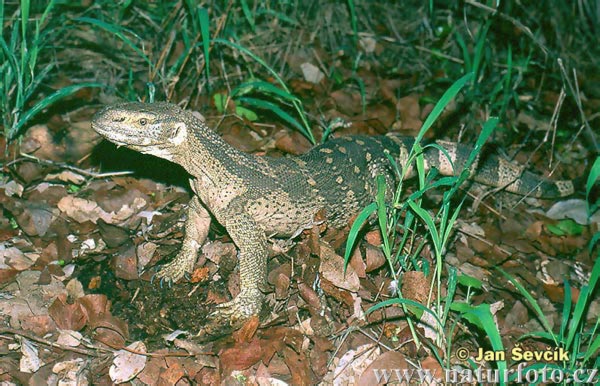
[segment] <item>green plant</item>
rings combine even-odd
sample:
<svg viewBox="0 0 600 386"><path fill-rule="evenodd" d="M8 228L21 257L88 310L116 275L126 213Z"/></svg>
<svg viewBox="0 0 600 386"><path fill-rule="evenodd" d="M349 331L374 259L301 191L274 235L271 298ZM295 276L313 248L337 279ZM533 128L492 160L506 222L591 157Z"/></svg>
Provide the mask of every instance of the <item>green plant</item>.
<svg viewBox="0 0 600 386"><path fill-rule="evenodd" d="M101 87L96 83L81 83L61 88L35 102L41 93L41 87L50 75L54 67L53 62L39 63L40 55L60 32L62 28L48 17L55 4L55 0L50 1L39 19L30 21L30 0L20 1L19 18L5 20L5 0L0 0L0 26L8 25L7 34L3 33L0 39L0 102L5 136L9 141L15 139L22 131L26 124L39 113L59 100L68 96L85 87Z"/></svg>
<svg viewBox="0 0 600 386"><path fill-rule="evenodd" d="M348 264L351 253L357 242L359 232L363 225L372 215L376 216L382 238L382 250L388 263L388 269L394 281L400 280L399 270L414 269L428 271L427 265L417 257L427 242L431 245L435 256L435 283L432 285L428 303L424 305L403 297L400 289L396 298L382 301L370 308L368 312L395 304L400 305L406 314L420 319L423 313L428 313L437 324L433 327L438 333L437 347L446 347L447 354L445 362L438 355L438 361L449 368L449 361L453 332L460 320L465 319L477 326L486 333L494 350L502 350L503 346L498 329L494 321L489 305L483 304L476 306L469 304L469 295L466 302L459 302L454 300L456 289L459 281L467 285L469 294L472 287L479 288L481 284L476 279L457 276L455 269L449 268L446 297L441 295L443 262L446 247L462 204L457 205L451 204L460 186L469 176L470 168L497 124L498 118L491 118L485 123L478 139L462 171L458 176L437 178L435 171L425 174L423 152L430 146L434 146L440 151L448 155L444 149L434 144L421 146L420 142L426 132L448 104L473 76L471 72L454 83L440 99L425 122L404 165L396 165L393 159L389 159L395 166L400 183L394 192L391 204L385 202L385 179L378 175L377 181L378 191L374 202L361 211L351 228L346 246L345 260ZM445 191L439 210L433 215L421 205L423 195L429 190L442 187ZM419 189L402 202L402 181L412 167L416 168ZM420 341L415 331L413 318L408 316L407 321L417 345ZM424 228L428 236L418 243L414 235ZM458 316L453 323L448 324L450 310ZM499 371L506 369L506 361L497 361ZM438 350L431 350L436 356ZM437 293L433 293L433 288L437 288ZM404 251L411 251L407 255Z"/></svg>
<svg viewBox="0 0 600 386"><path fill-rule="evenodd" d="M595 364L588 363L600 348L600 316L597 316L596 322L591 328L586 330L585 324L588 307L590 303L594 298L593 294L600 277L600 259L597 258L591 273L589 284L581 287L579 297L572 310L573 303L571 287L570 283L565 279L564 284L565 293L560 327L558 332L554 332L546 316L537 302L517 280L501 269L498 270L517 288L519 292L527 301L544 327L544 331L536 331L523 335L519 339L533 338L551 342L557 347L569 353L567 360L562 359L558 360L558 364L548 363L538 363L525 367L524 370L538 370L542 368L559 369L567 374L573 375L575 371L580 369L597 368L600 363L600 357L596 357ZM594 246L590 243L590 250Z"/></svg>
<svg viewBox="0 0 600 386"><path fill-rule="evenodd" d="M225 45L242 53L267 70L268 74L273 77L279 87L267 82L260 80L252 79L239 85L233 90L229 96L235 101L244 104L270 111L304 135L314 145L315 139L313 135L305 113L303 105L299 98L292 95L285 82L276 71L272 68L263 60L253 52L239 44L220 38L212 40L213 44ZM263 98L248 97L247 95L255 93L273 99L280 103L287 105L291 105L300 119L299 121L276 104L267 99Z"/></svg>

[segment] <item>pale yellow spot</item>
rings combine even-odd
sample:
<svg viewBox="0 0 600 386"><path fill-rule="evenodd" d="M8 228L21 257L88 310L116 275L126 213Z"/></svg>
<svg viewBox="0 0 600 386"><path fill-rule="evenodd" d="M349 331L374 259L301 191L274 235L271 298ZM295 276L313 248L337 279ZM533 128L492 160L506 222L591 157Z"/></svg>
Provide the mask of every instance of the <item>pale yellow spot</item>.
<svg viewBox="0 0 600 386"><path fill-rule="evenodd" d="M346 154L347 152L346 148L342 146L338 147L338 149L342 154Z"/></svg>
<svg viewBox="0 0 600 386"><path fill-rule="evenodd" d="M360 172L360 168L358 166L354 166L354 172L357 174L361 173Z"/></svg>
<svg viewBox="0 0 600 386"><path fill-rule="evenodd" d="M342 176L338 176L336 179L336 181L338 184L342 184L343 183L343 179Z"/></svg>
<svg viewBox="0 0 600 386"><path fill-rule="evenodd" d="M309 185L314 186L316 186L317 183L316 182L313 178L309 178L307 181Z"/></svg>
<svg viewBox="0 0 600 386"><path fill-rule="evenodd" d="M325 161L326 161L327 164L332 164L333 162L333 158L329 157L327 157Z"/></svg>
<svg viewBox="0 0 600 386"><path fill-rule="evenodd" d="M361 146L365 145L365 142L361 140L357 139L356 141L355 139L355 143Z"/></svg>
<svg viewBox="0 0 600 386"><path fill-rule="evenodd" d="M332 149L328 148L323 148L319 150L322 153L330 154L334 151Z"/></svg>
<svg viewBox="0 0 600 386"><path fill-rule="evenodd" d="M372 157L371 153L367 152L365 155L366 161L369 162L371 161Z"/></svg>

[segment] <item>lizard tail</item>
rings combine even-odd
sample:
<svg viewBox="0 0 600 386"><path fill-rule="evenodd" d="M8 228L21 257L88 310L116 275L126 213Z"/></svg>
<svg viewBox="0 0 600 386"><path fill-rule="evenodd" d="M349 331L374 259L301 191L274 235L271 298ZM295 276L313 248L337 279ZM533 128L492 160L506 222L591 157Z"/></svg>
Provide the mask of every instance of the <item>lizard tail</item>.
<svg viewBox="0 0 600 386"><path fill-rule="evenodd" d="M567 196L574 193L573 182L568 180L558 181L549 181L512 163L507 160L492 154L487 155L482 153L471 167L470 178L475 181L489 186L500 187L508 192L541 198L555 198ZM469 146L443 141L436 141L436 143L446 149L451 163L445 153L434 147L427 147L424 156L428 167L436 167L444 175L457 175L463 168L472 150Z"/></svg>

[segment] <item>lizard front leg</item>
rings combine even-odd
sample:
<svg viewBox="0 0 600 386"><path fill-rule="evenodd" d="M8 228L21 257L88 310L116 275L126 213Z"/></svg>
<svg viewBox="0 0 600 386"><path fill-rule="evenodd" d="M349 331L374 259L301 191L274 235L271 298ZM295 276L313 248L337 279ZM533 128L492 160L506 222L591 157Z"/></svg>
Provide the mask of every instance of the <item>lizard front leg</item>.
<svg viewBox="0 0 600 386"><path fill-rule="evenodd" d="M207 236L209 230L211 219L209 212L201 203L197 196L194 196L190 202L187 212L187 218L185 224L185 234L181 249L173 261L166 264L156 273L155 277L162 281L164 280L170 283L176 282L186 274L191 274L195 263L197 259L198 252Z"/></svg>
<svg viewBox="0 0 600 386"><path fill-rule="evenodd" d="M201 338L212 337L226 334L239 327L252 316L260 313L265 296L261 290L266 284L267 248L267 240L264 230L258 226L253 218L248 214L235 210L227 210L229 214L223 224L239 250L240 293L231 301L218 305L217 310L210 314L206 324L197 335Z"/></svg>

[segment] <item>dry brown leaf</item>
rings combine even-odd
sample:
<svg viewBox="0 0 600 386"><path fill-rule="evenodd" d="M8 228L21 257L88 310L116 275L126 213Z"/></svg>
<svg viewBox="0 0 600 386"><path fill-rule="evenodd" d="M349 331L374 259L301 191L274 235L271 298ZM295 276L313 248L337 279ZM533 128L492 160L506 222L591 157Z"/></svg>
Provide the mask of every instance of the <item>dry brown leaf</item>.
<svg viewBox="0 0 600 386"><path fill-rule="evenodd" d="M437 359L430 355L421 361L421 368L424 370L429 372L429 374L437 379L438 382L441 382L444 378L444 370L440 364Z"/></svg>
<svg viewBox="0 0 600 386"><path fill-rule="evenodd" d="M22 271L27 269L32 266L36 262L39 257L39 254L28 253L24 253L16 247L11 247L5 248L4 245L0 245L0 269L6 269L11 270Z"/></svg>
<svg viewBox="0 0 600 386"><path fill-rule="evenodd" d="M85 177L79 174L72 171L66 170L59 173L45 175L44 181L60 181L77 185L82 185L85 181Z"/></svg>
<svg viewBox="0 0 600 386"><path fill-rule="evenodd" d="M393 375L394 369L406 369L408 370L412 368L408 363L402 353L395 351L389 351L382 354L372 361L366 369L362 373L358 381L357 385L364 386L385 384L388 382L381 382L375 374L376 368L378 371L387 370ZM393 384L407 385L407 383L395 383Z"/></svg>
<svg viewBox="0 0 600 386"><path fill-rule="evenodd" d="M95 223L102 217L109 217L107 213L100 208L98 206L95 202L88 200L71 196L66 196L61 199L57 205L60 210L67 216L80 223L87 221ZM110 218L104 221L110 222Z"/></svg>
<svg viewBox="0 0 600 386"><path fill-rule="evenodd" d="M364 261L362 255L360 248L356 247L358 248L355 248L351 256L349 264L354 269L357 274L359 278L366 278L366 268L367 266Z"/></svg>
<svg viewBox="0 0 600 386"><path fill-rule="evenodd" d="M296 385L312 385L316 381L310 367L310 362L304 354L304 351L297 352L289 347L283 347L283 354L284 360L290 371L291 375L291 384Z"/></svg>
<svg viewBox="0 0 600 386"><path fill-rule="evenodd" d="M136 280L139 278L138 271L139 273L137 261L136 249L132 242L128 242L120 247L115 256L111 260L111 267L113 268L115 276L121 279L128 280Z"/></svg>
<svg viewBox="0 0 600 386"><path fill-rule="evenodd" d="M80 331L86 324L87 322L87 316L83 309L82 305L77 301L72 304L68 304L66 300L66 295L62 295L57 297L54 301L48 308L48 312L56 324L61 329Z"/></svg>
<svg viewBox="0 0 600 386"><path fill-rule="evenodd" d="M279 149L285 153L297 155L303 154L307 152L312 146L308 140L300 133L296 131L281 130L275 134L275 148Z"/></svg>
<svg viewBox="0 0 600 386"><path fill-rule="evenodd" d="M185 369L178 363L174 363L161 371L158 380L158 385L176 385L180 379L187 375Z"/></svg>
<svg viewBox="0 0 600 386"><path fill-rule="evenodd" d="M321 276L337 287L352 292L357 292L360 287L360 282L357 274L351 266L344 267L344 259L336 253L328 244L321 242L320 244L321 256L321 263L319 269Z"/></svg>
<svg viewBox="0 0 600 386"><path fill-rule="evenodd" d="M199 283L208 280L210 273L210 272L209 268L205 267L201 267L194 270L191 276L190 282L193 283Z"/></svg>
<svg viewBox="0 0 600 386"><path fill-rule="evenodd" d="M259 317L255 315L246 321L245 321L241 328L233 333L234 340L237 342L250 342L255 335L260 323Z"/></svg>
<svg viewBox="0 0 600 386"><path fill-rule="evenodd" d="M234 347L223 349L219 355L222 368L222 373L226 376L235 370L244 370L249 368L260 361L262 357L261 344L260 339L254 339L249 342L239 342Z"/></svg>
<svg viewBox="0 0 600 386"><path fill-rule="evenodd" d="M426 277L422 271L408 271L404 273L402 280L402 293L405 298L415 301L422 304L425 304L429 293L429 282Z"/></svg>
<svg viewBox="0 0 600 386"><path fill-rule="evenodd" d="M313 311L317 311L321 309L321 304L320 299L318 295L314 289L304 283L298 283L298 288L300 297L304 300Z"/></svg>
<svg viewBox="0 0 600 386"><path fill-rule="evenodd" d="M371 272L382 267L386 263L386 259L384 253L379 247L375 247L371 245L366 245L366 272Z"/></svg>
<svg viewBox="0 0 600 386"><path fill-rule="evenodd" d="M381 233L379 230L373 230L366 233L365 237L366 241L371 245L377 247L378 247L382 244Z"/></svg>

